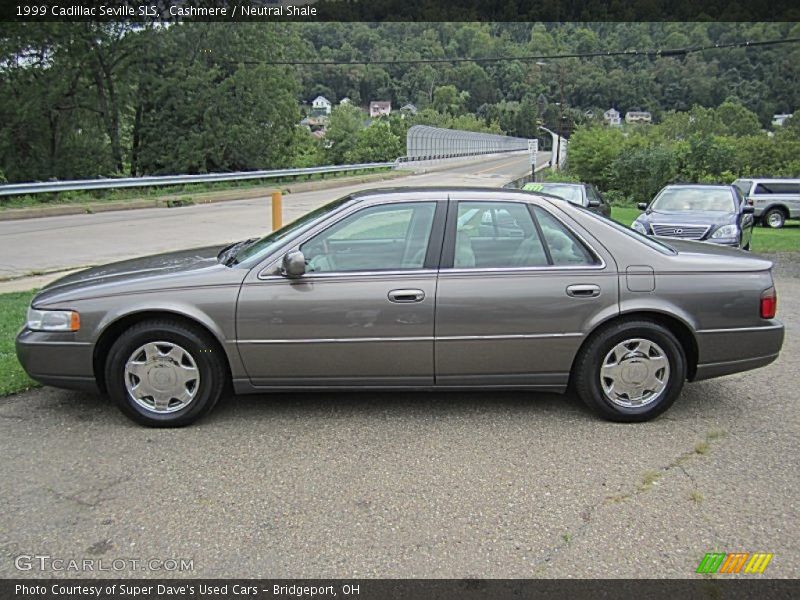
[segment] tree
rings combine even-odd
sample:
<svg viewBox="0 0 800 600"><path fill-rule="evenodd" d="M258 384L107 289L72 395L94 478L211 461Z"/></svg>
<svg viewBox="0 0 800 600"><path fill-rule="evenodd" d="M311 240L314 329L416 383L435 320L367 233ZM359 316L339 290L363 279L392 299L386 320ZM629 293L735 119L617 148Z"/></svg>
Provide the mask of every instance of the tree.
<svg viewBox="0 0 800 600"><path fill-rule="evenodd" d="M330 116L325 138L327 146L326 151L326 158L330 164L345 164L347 155L354 150L359 132L364 128L364 115L360 109L354 106L346 104L334 108Z"/></svg>
<svg viewBox="0 0 800 600"><path fill-rule="evenodd" d="M466 111L466 105L469 98L469 93L465 91L459 92L454 85L438 86L434 91L433 100L433 107L437 111L455 116L462 114Z"/></svg>
<svg viewBox="0 0 800 600"><path fill-rule="evenodd" d="M381 120L374 122L368 127L362 129L357 133L354 147L345 153L345 162L354 164L365 162L386 162L393 161L404 154L405 149L400 137L393 133L388 122Z"/></svg>

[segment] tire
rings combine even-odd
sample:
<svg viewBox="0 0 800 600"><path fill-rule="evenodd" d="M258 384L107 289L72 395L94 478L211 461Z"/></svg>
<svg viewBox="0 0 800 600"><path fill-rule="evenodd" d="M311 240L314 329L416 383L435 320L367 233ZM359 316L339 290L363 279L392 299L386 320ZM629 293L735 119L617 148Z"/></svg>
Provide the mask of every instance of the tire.
<svg viewBox="0 0 800 600"><path fill-rule="evenodd" d="M667 329L656 322L636 319L613 324L593 334L581 350L576 361L574 375L575 389L585 404L605 419L618 422L642 422L655 418L669 408L680 393L686 378L687 370L685 353L677 338ZM641 381L651 382L653 390L643 392L641 396L622 394L632 378L634 383ZM624 370L614 371L618 364L623 366ZM647 388L647 384L630 389ZM611 377L601 377L602 373Z"/></svg>
<svg viewBox="0 0 800 600"><path fill-rule="evenodd" d="M786 215L782 209L778 208L772 208L763 214L761 220L763 226L774 229L779 229L783 227L786 219Z"/></svg>
<svg viewBox="0 0 800 600"><path fill-rule="evenodd" d="M227 380L226 364L215 341L206 332L170 319L147 320L132 326L115 341L110 350L105 364L105 379L108 393L125 415L139 424L152 427L181 427L191 424L209 412L219 400ZM146 395L151 389L154 395Z"/></svg>

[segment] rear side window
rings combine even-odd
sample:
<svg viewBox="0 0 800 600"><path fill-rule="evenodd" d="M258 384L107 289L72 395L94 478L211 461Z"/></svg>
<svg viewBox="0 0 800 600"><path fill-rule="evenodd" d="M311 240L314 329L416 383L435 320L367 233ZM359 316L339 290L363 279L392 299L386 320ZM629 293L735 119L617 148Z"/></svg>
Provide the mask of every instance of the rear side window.
<svg viewBox="0 0 800 600"><path fill-rule="evenodd" d="M454 268L504 268L542 266L548 265L547 254L532 217L524 203L477 202L459 202L454 257Z"/></svg>
<svg viewBox="0 0 800 600"><path fill-rule="evenodd" d="M552 264L560 266L573 265L591 265L596 263L595 259L579 239L557 219L541 207L535 206L533 209L545 240L552 260Z"/></svg>
<svg viewBox="0 0 800 600"><path fill-rule="evenodd" d="M764 182L756 184L755 194L763 195L770 194L800 194L800 183L782 182Z"/></svg>

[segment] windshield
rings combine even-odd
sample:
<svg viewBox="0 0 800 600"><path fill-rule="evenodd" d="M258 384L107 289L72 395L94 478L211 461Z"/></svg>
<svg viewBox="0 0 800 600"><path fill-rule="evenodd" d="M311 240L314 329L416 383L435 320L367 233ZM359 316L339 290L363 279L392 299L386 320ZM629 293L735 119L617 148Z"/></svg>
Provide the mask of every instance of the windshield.
<svg viewBox="0 0 800 600"><path fill-rule="evenodd" d="M654 249L663 254L676 255L677 251L667 244L646 235L640 233L613 220L598 213L594 212L582 207L575 207L583 213L601 221L605 224L610 226L616 230Z"/></svg>
<svg viewBox="0 0 800 600"><path fill-rule="evenodd" d="M528 183L522 189L526 191L541 191L564 199L574 204L581 205L583 204L582 194L580 186L566 184L550 183Z"/></svg>
<svg viewBox="0 0 800 600"><path fill-rule="evenodd" d="M649 209L664 212L672 212L695 211L731 213L736 211L731 190L727 188L666 188L658 195Z"/></svg>
<svg viewBox="0 0 800 600"><path fill-rule="evenodd" d="M262 238L254 243L242 248L233 259L232 264L237 264L247 261L256 262L271 252L288 238L296 234L303 232L350 200L351 196L345 196L305 214L294 221Z"/></svg>

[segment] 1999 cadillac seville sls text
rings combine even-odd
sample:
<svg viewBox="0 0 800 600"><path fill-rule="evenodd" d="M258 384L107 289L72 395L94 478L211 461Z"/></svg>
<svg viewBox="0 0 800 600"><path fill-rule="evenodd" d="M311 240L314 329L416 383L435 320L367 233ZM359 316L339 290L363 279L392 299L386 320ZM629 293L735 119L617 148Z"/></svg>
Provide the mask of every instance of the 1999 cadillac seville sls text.
<svg viewBox="0 0 800 600"><path fill-rule="evenodd" d="M675 401L685 383L765 366L776 359L783 343L784 327L775 317L776 297L770 262L733 248L681 240L658 241L560 199L523 191L470 188L403 188L362 192L332 202L264 238L244 241L222 248L204 248L127 261L91 269L61 279L36 294L17 343L18 358L31 377L45 384L108 393L128 416L147 426L179 426L191 423L211 410L229 383L237 393L318 389L410 389L499 388L563 391L571 384L582 399L602 416L616 421L643 421L659 415Z"/></svg>

